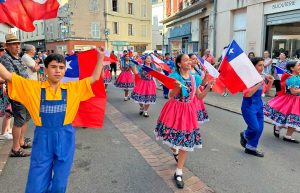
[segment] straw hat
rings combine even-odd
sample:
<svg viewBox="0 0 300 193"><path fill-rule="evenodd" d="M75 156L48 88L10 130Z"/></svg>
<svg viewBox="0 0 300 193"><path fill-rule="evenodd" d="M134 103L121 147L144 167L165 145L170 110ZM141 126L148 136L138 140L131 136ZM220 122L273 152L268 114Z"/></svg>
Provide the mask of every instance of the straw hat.
<svg viewBox="0 0 300 193"><path fill-rule="evenodd" d="M15 43L20 43L20 41L15 34L6 34L5 38L6 40L6 44Z"/></svg>

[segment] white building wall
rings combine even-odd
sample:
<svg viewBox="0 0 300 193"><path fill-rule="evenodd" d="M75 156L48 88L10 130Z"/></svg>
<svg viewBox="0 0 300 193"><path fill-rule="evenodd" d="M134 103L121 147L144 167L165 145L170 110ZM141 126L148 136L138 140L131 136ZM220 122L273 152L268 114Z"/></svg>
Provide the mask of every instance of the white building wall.
<svg viewBox="0 0 300 193"><path fill-rule="evenodd" d="M4 44L5 40L5 35L11 32L11 29L8 25L0 23L0 42L3 42Z"/></svg>
<svg viewBox="0 0 300 193"><path fill-rule="evenodd" d="M155 50L157 45L162 45L163 37L161 34L163 30L163 24L159 22L163 20L163 3L159 3L157 4L152 5L152 49Z"/></svg>

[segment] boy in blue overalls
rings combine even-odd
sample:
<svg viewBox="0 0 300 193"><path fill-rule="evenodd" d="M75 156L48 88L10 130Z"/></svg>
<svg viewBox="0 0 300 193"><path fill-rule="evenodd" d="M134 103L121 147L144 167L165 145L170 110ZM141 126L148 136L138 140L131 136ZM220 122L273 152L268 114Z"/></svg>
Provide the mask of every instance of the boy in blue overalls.
<svg viewBox="0 0 300 193"><path fill-rule="evenodd" d="M58 54L51 54L45 60L45 72L48 76L48 80L42 83L32 80L27 80L15 74L8 72L0 63L0 76L8 82L9 97L23 104L29 111L36 126L34 137L29 173L26 189L26 193L62 193L66 192L68 178L71 170L75 148L75 131L71 124L75 118L80 102L88 99L94 96L93 92L90 85L99 80L103 67L104 49L98 50L98 62L91 77L86 78L76 82L60 83L66 71L66 63L64 57Z"/></svg>
<svg viewBox="0 0 300 193"><path fill-rule="evenodd" d="M243 117L247 125L247 129L243 132L240 133L241 140L240 141L241 145L245 148L245 153L256 156L260 157L264 157L263 153L257 150L258 143L261 135L263 131L264 125L263 102L261 98L263 92L268 91L271 87L273 83L274 79L271 75L267 75L266 79L268 80L268 85L265 85L263 81L248 89L243 92L244 95L241 108ZM255 67L259 74L262 74L264 69L264 58L252 58L251 61Z"/></svg>

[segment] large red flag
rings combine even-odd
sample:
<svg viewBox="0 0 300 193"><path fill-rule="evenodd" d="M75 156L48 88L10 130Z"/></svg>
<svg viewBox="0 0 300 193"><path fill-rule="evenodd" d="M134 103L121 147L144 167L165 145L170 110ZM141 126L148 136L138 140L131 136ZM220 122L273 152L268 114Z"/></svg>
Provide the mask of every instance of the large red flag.
<svg viewBox="0 0 300 193"><path fill-rule="evenodd" d="M105 88L101 77L100 80L94 83L92 87L95 97L92 98L86 101L81 102L75 119L72 126L81 126L91 128L101 128L103 125L106 106L106 95ZM68 69L65 75L68 81L72 78L76 78L79 74L79 79L82 79L91 76L97 63L98 59L98 54L95 49L75 54L66 58L67 64ZM78 70L76 73L76 64L78 66Z"/></svg>
<svg viewBox="0 0 300 193"><path fill-rule="evenodd" d="M0 19L0 23L7 23L12 25L24 31L31 32L35 30L33 23L35 20L48 19L57 17L57 13L59 6L58 0L7 0L3 2L0 1L0 12L1 14Z"/></svg>

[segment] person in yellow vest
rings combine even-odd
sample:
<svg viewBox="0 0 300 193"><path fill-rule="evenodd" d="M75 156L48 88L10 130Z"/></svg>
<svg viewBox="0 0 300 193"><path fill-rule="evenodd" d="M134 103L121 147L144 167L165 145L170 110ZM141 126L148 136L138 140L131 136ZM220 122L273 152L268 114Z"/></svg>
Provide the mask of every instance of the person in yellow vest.
<svg viewBox="0 0 300 193"><path fill-rule="evenodd" d="M88 99L94 96L91 85L100 78L103 68L104 49L98 50L99 59L93 73L90 77L74 82L61 83L66 71L66 63L64 57L58 54L50 54L45 60L45 72L48 77L47 81L41 83L36 80L29 80L10 72L0 63L0 77L4 79L8 82L8 91L9 97L23 104L28 110L36 126L33 143L30 166L26 188L26 193L34 193L51 192L62 193L66 192L68 178L71 170L75 148L75 131L72 124L78 110L79 103Z"/></svg>

